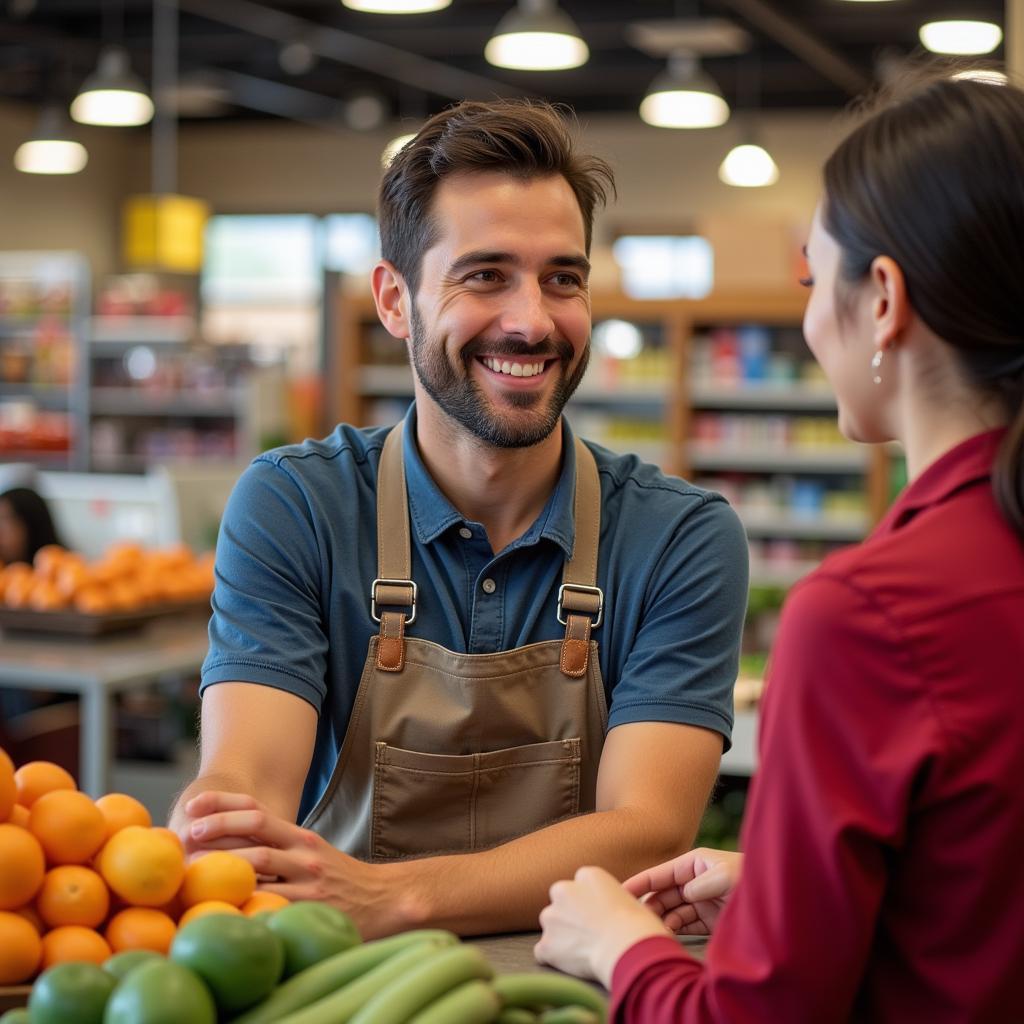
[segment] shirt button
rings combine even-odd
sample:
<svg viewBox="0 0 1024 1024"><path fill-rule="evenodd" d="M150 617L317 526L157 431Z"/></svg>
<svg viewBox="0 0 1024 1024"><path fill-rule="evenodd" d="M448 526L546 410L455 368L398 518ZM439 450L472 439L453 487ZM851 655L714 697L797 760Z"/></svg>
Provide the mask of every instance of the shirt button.
<svg viewBox="0 0 1024 1024"><path fill-rule="evenodd" d="M464 539L471 539L473 535L471 529L463 527L458 530L460 536Z"/></svg>
<svg viewBox="0 0 1024 1024"><path fill-rule="evenodd" d="M482 588L485 593L492 594L496 591L496 584L493 579L487 578L482 583Z"/></svg>

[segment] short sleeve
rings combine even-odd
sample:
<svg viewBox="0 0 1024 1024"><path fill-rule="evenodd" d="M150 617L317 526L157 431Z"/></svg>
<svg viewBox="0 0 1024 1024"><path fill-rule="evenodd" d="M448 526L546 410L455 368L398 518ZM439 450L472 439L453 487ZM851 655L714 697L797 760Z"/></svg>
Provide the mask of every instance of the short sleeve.
<svg viewBox="0 0 1024 1024"><path fill-rule="evenodd" d="M733 698L748 588L748 552L744 530L736 513L724 500L711 495L690 514L679 520L651 575L644 597L637 632L612 698L609 726L646 721L663 721L701 726L722 733L728 750L733 720Z"/></svg>
<svg viewBox="0 0 1024 1024"><path fill-rule="evenodd" d="M209 652L202 669L201 691L217 682L240 681L271 685L297 694L320 711L326 694L325 671L328 641L324 626L322 599L325 562L304 490L282 465L266 457L256 460L240 478L229 499L218 536Z"/></svg>

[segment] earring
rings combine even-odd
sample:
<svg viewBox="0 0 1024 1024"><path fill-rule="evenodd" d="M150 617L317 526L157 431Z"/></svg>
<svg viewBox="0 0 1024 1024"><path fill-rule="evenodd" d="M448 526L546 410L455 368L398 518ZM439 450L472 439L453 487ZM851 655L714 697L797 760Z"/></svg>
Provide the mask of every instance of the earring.
<svg viewBox="0 0 1024 1024"><path fill-rule="evenodd" d="M871 362L871 366L873 370L873 382L876 386L882 383L882 378L880 374L880 369L882 362L884 352L882 348L877 348L873 356Z"/></svg>

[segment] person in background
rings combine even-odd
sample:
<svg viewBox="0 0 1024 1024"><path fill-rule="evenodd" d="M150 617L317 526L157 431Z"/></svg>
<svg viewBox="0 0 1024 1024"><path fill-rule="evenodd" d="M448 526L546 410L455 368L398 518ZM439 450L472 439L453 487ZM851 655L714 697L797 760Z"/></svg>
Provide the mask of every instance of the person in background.
<svg viewBox="0 0 1024 1024"><path fill-rule="evenodd" d="M0 493L0 565L22 562L31 564L40 548L61 543L46 501L34 489L24 486L17 486Z"/></svg>
<svg viewBox="0 0 1024 1024"><path fill-rule="evenodd" d="M835 389L842 432L860 442L900 441L906 453L909 484L865 543L831 556L790 594L782 615L763 705L759 762L740 839L745 855L698 849L632 877L623 886L596 867L552 887L536 958L611 986L615 1024L902 1022L1006 1024L1024 1019L1024 589L1024 92L1013 87L930 75L883 104L838 147L824 167L824 191L806 244L812 289L804 320L805 338ZM666 931L713 935L703 964L690 957Z"/></svg>
<svg viewBox="0 0 1024 1024"><path fill-rule="evenodd" d="M429 923L470 934L532 928L553 880L595 859L622 877L691 845L729 735L747 582L747 551L741 523L724 500L642 462L575 438L562 411L586 370L590 347L589 256L594 210L613 189L609 165L578 150L570 125L547 103L461 103L431 118L384 172L379 206L383 258L371 275L378 317L411 358L416 402L398 427L360 430L343 424L328 438L264 454L244 473L228 504L218 542L210 652L203 669L201 765L171 817L192 856L227 844L253 863L269 892L335 902L371 937Z"/></svg>

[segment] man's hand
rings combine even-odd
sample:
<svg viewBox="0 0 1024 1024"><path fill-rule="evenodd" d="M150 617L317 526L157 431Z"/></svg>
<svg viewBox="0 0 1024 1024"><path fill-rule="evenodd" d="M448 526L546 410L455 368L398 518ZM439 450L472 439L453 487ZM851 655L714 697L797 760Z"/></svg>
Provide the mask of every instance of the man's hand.
<svg viewBox="0 0 1024 1024"><path fill-rule="evenodd" d="M636 943L648 937L667 935L667 929L658 918L626 891L612 875L598 867L583 867L577 871L573 880L556 882L550 889L551 903L539 914L543 933L534 950L537 961L585 978L594 978L609 989L614 966L624 952Z"/></svg>
<svg viewBox="0 0 1024 1024"><path fill-rule="evenodd" d="M254 865L262 890L280 894L291 900L316 900L331 903L352 916L365 939L392 933L403 926L386 875L388 868L361 862L334 848L318 834L273 815L255 799L242 793L206 791L190 799L184 807L185 821L179 831L190 859L214 849L230 849Z"/></svg>
<svg viewBox="0 0 1024 1024"><path fill-rule="evenodd" d="M660 917L666 928L675 933L687 935L707 935L711 933L724 906L739 880L741 874L743 854L704 848L698 848L634 876L623 882L623 888L636 897L643 898L646 906Z"/></svg>

